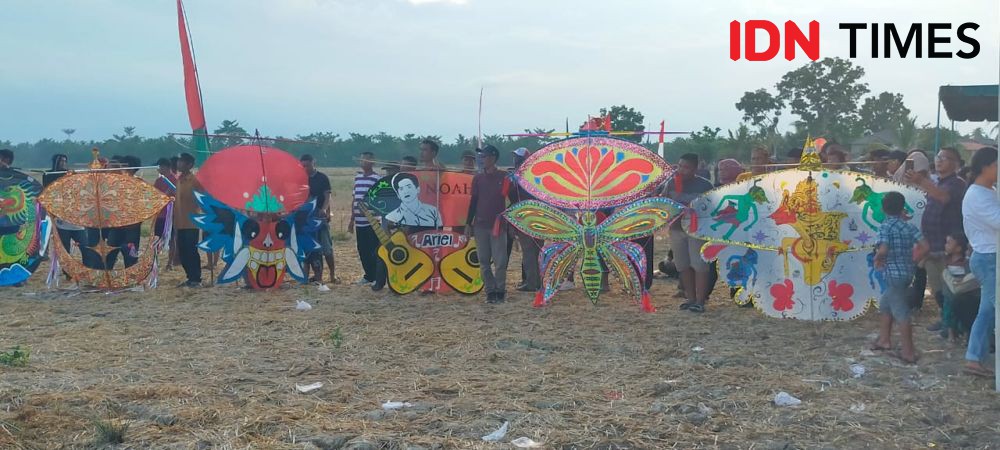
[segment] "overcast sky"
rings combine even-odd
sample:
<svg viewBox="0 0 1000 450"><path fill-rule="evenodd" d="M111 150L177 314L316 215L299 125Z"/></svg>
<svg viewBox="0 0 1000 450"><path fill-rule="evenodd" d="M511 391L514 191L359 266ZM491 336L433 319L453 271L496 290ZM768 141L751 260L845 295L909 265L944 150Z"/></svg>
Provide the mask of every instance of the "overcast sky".
<svg viewBox="0 0 1000 450"><path fill-rule="evenodd" d="M603 106L625 103L642 111L650 128L665 118L671 130L691 130L706 125L735 129L742 115L733 107L744 91L773 86L783 73L809 62L803 55L794 61L734 62L728 59L728 25L731 20L768 19L778 23L791 19L803 26L813 18L821 23L821 56L847 56L848 34L836 28L839 22L891 22L903 28L914 22L978 22L980 29L971 33L982 47L976 59L854 59L868 71L865 79L873 92L901 92L920 123L935 122L937 87L943 84L992 84L1000 78L998 2L993 0L912 1L862 0L813 1L741 0L715 1L463 0L188 0L186 4L210 129L225 119L238 119L246 129L259 128L262 134L292 136L316 131L438 134L448 139L476 133L479 89L484 86L483 133L508 133L536 127L563 129L566 118L575 126ZM75 139L103 139L131 124L145 137L190 130L186 117L174 0L0 1L0 140L20 141L64 137L61 128L76 128ZM952 33L951 51L968 50ZM870 40L865 34L858 47L867 50Z"/></svg>

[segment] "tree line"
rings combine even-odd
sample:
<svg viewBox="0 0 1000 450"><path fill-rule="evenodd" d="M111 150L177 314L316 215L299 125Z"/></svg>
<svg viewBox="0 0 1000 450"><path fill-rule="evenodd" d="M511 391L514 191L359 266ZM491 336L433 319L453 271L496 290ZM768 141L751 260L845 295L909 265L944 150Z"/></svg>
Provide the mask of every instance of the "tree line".
<svg viewBox="0 0 1000 450"><path fill-rule="evenodd" d="M897 147L933 149L935 129L930 123L919 124L905 104L901 94L885 92L869 96L870 90L863 81L864 69L845 59L825 58L788 72L774 86L774 91L764 88L746 92L734 106L743 113L742 121L736 127L725 131L718 127L704 126L688 135L670 141L665 147L667 161L676 161L681 154L694 153L709 161L730 157L746 162L753 147L764 146L779 156L794 148L800 148L807 134L848 145L855 139L864 135L889 130ZM355 166L358 154L367 151L373 152L378 160L397 161L405 156L417 156L419 144L424 139L434 140L440 144L439 160L446 164L458 165L463 152L477 148L477 137L461 135L447 141L440 136L411 133L397 136L382 132L374 134L350 133L343 135L327 131L286 137L267 144L300 156L306 153L312 154L321 166L334 167ZM72 140L73 129L63 129L66 140L44 139L34 142L15 143L0 140L0 147L16 151L18 167L40 168L48 167L53 154L67 154L72 164L90 162L92 148L98 148L104 156L131 155L139 157L145 165L153 165L158 158L172 156L191 148L189 138L181 136L144 137L137 135L135 126L125 126L122 132L102 141ZM500 148L503 164L511 151L522 146L533 151L562 137L520 137L491 134L483 136L483 142ZM610 116L613 130L644 131L644 115L632 107L618 105L600 109L596 117ZM966 137L945 128L941 130L941 145L953 145L963 138L982 140L990 134L978 128ZM223 121L212 133L220 135L251 136L236 119ZM246 142L243 138L211 138L211 148L217 150ZM625 137L652 150L657 147L655 135ZM784 134L778 131L782 116L788 111L796 118ZM558 130L537 128L523 131L527 134L548 134ZM580 125L566 123L566 130L576 130Z"/></svg>

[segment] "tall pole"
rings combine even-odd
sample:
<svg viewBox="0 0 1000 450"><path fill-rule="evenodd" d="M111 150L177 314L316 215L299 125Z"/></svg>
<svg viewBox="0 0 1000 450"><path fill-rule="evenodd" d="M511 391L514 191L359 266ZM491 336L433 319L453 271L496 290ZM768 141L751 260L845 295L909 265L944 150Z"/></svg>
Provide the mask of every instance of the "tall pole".
<svg viewBox="0 0 1000 450"><path fill-rule="evenodd" d="M935 155L940 148L940 121L941 109L940 92L939 94L939 98L937 112L937 122L935 130L934 153Z"/></svg>

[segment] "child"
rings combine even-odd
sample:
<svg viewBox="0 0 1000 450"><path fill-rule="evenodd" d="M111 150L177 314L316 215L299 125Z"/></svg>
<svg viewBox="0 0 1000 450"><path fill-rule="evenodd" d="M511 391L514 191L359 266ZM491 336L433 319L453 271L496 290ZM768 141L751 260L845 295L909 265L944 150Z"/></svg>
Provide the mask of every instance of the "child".
<svg viewBox="0 0 1000 450"><path fill-rule="evenodd" d="M963 233L954 233L947 236L945 246L945 268L943 274L943 287L942 325L941 336L955 341L969 331L978 311L980 293L979 288L979 283L971 273L968 262L969 246L968 240Z"/></svg>
<svg viewBox="0 0 1000 450"><path fill-rule="evenodd" d="M911 317L913 310L908 301L907 295L915 270L914 260L921 260L930 248L917 228L901 219L905 202L903 195L897 192L889 192L884 195L882 205L886 218L881 225L876 245L877 249L874 261L876 268L884 272L887 286L879 301L880 327L878 340L872 345L872 350L892 350L891 331L894 321L899 325L901 348L895 355L905 363L913 364L917 361L913 342Z"/></svg>

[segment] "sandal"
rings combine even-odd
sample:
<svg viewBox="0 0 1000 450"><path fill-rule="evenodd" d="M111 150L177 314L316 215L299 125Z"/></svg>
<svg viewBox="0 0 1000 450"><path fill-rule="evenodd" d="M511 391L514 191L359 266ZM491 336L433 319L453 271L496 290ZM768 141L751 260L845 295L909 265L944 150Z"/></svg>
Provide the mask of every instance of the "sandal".
<svg viewBox="0 0 1000 450"><path fill-rule="evenodd" d="M977 377L990 379L994 378L995 374L993 372L981 367L977 367L963 366L963 373L973 376Z"/></svg>
<svg viewBox="0 0 1000 450"><path fill-rule="evenodd" d="M905 358L900 351L896 350L889 355L894 358L899 360L908 365L916 365L919 358L915 355L912 359Z"/></svg>
<svg viewBox="0 0 1000 450"><path fill-rule="evenodd" d="M680 310L686 310L690 309L692 305L695 305L695 303L691 302L685 302L679 305Z"/></svg>
<svg viewBox="0 0 1000 450"><path fill-rule="evenodd" d="M875 352L889 351L893 350L893 348L884 346L878 344L878 342L873 342L868 348L868 350Z"/></svg>
<svg viewBox="0 0 1000 450"><path fill-rule="evenodd" d="M698 304L692 304L688 309L688 311L696 313L704 313L705 309L704 305Z"/></svg>

